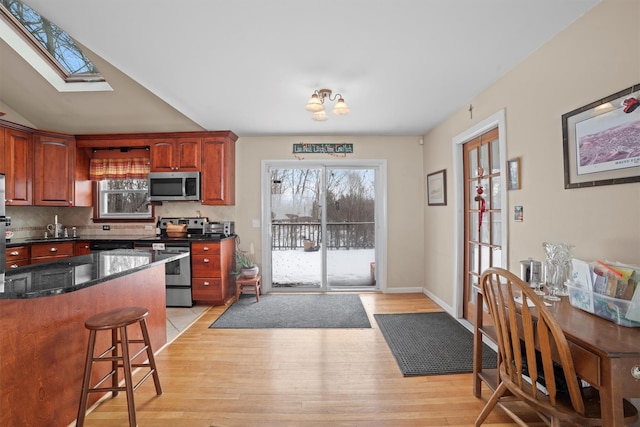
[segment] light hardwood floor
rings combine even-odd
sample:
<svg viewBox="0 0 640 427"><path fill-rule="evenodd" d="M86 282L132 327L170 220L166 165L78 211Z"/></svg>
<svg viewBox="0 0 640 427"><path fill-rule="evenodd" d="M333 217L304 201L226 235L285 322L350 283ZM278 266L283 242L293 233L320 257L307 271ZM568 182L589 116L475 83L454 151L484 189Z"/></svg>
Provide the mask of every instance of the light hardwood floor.
<svg viewBox="0 0 640 427"><path fill-rule="evenodd" d="M283 329L243 330L209 329L210 325L227 307L212 307L174 341L157 354L156 359L164 394L156 397L152 381L146 381L135 393L138 423L141 427L309 426L471 426L490 394L485 387L482 400L472 395L471 374L413 377L403 377L373 317L373 313L401 313L442 311L438 305L422 294L392 294L366 293L360 295L372 325L372 329ZM89 427L127 426L126 398L122 392L117 398L107 399L88 415L85 425ZM491 427L516 425L497 408L484 425ZM538 425L536 416L524 407L517 407L516 412L526 415L533 425Z"/></svg>

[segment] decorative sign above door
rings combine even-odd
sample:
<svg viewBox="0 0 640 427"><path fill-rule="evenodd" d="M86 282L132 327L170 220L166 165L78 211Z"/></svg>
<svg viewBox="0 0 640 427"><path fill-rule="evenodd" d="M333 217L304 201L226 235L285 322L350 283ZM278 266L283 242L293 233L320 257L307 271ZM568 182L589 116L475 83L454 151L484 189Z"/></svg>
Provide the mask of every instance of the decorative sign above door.
<svg viewBox="0 0 640 427"><path fill-rule="evenodd" d="M353 154L353 144L349 143L297 143L293 145L293 154L316 153L339 154Z"/></svg>

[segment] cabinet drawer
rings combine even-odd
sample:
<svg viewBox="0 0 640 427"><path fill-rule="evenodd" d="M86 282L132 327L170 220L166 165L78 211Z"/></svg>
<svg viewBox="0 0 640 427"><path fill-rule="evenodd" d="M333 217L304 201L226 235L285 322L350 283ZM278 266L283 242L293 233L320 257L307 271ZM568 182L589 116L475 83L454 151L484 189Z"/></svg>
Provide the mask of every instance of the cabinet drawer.
<svg viewBox="0 0 640 427"><path fill-rule="evenodd" d="M191 255L220 255L220 246L219 242L192 242L191 247Z"/></svg>
<svg viewBox="0 0 640 427"><path fill-rule="evenodd" d="M6 265L6 269L8 270L10 269L19 267L29 265L30 263L28 259L25 259L21 260L15 260L11 261L7 260Z"/></svg>
<svg viewBox="0 0 640 427"><path fill-rule="evenodd" d="M211 255L195 255L191 254L192 270L192 277L221 277L221 265L219 256Z"/></svg>
<svg viewBox="0 0 640 427"><path fill-rule="evenodd" d="M35 244L31 246L31 258L50 257L73 256L74 252L74 242L60 242L58 243Z"/></svg>
<svg viewBox="0 0 640 427"><path fill-rule="evenodd" d="M215 278L216 279L200 278L192 278L192 295L194 300L199 301L222 301L222 283L221 279Z"/></svg>
<svg viewBox="0 0 640 427"><path fill-rule="evenodd" d="M6 248L6 261L7 263L20 260L29 260L29 251L27 246L20 246L18 247Z"/></svg>
<svg viewBox="0 0 640 427"><path fill-rule="evenodd" d="M76 241L74 245L74 256L78 256L88 254L90 254L90 242L88 241Z"/></svg>

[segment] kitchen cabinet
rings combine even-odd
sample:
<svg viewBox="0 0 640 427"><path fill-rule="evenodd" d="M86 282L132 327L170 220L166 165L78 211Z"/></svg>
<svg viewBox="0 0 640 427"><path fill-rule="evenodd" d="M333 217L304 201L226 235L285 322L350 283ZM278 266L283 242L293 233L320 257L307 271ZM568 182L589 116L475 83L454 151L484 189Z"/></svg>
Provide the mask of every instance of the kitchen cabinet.
<svg viewBox="0 0 640 427"><path fill-rule="evenodd" d="M73 136L45 133L36 133L34 144L35 157L34 166L34 205L45 206L74 206L75 168L75 140Z"/></svg>
<svg viewBox="0 0 640 427"><path fill-rule="evenodd" d="M5 180L5 191L6 205L10 206L23 205L33 205L33 156L34 150L32 133L24 130L20 130L7 127L0 127L4 137L4 165L6 177Z"/></svg>
<svg viewBox="0 0 640 427"><path fill-rule="evenodd" d="M0 173L2 174L6 174L6 165L5 161L6 155L5 133L3 128L0 128L0 155L1 153L0 160Z"/></svg>
<svg viewBox="0 0 640 427"><path fill-rule="evenodd" d="M30 260L31 264L52 261L74 256L74 242L70 241L63 242L37 243L31 244L31 249Z"/></svg>
<svg viewBox="0 0 640 427"><path fill-rule="evenodd" d="M20 246L8 248L6 250L6 269L16 268L30 264L29 255L29 246L25 245L26 246Z"/></svg>
<svg viewBox="0 0 640 427"><path fill-rule="evenodd" d="M202 139L202 174L201 178L202 190L201 194L203 205L235 205L235 143L237 136L230 132L222 133L224 135L206 137Z"/></svg>
<svg viewBox="0 0 640 427"><path fill-rule="evenodd" d="M157 140L152 138L150 141L150 172L200 171L201 167L201 139L198 137L186 137L184 138L170 138Z"/></svg>
<svg viewBox="0 0 640 427"><path fill-rule="evenodd" d="M224 304L235 297L235 278L233 272L233 262L235 250L235 241L232 237L218 241L200 241L191 243L192 289L192 296L194 301L215 304Z"/></svg>
<svg viewBox="0 0 640 427"><path fill-rule="evenodd" d="M82 240L84 241L75 241L74 244L74 256L78 256L82 255L89 254L91 253L90 246L90 241L86 240L86 241Z"/></svg>

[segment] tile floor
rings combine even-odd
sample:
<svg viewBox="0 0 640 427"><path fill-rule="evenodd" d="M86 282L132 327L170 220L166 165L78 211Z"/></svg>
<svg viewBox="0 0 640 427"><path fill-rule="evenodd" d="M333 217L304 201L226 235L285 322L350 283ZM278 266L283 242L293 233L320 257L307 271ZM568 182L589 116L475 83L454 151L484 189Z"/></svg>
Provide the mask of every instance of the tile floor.
<svg viewBox="0 0 640 427"><path fill-rule="evenodd" d="M167 315L167 343L171 342L185 330L207 310L211 307L207 305L196 305L190 308L174 307L167 307L166 317Z"/></svg>

